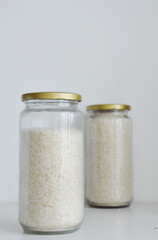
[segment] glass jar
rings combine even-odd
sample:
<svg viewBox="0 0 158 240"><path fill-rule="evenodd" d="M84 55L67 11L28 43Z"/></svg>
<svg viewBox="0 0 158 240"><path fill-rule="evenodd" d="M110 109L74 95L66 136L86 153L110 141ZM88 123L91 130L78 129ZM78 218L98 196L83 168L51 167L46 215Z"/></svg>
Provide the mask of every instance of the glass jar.
<svg viewBox="0 0 158 240"><path fill-rule="evenodd" d="M25 110L21 113L20 144L20 188L19 211L19 220L25 232L42 233L49 234L70 232L79 228L83 219L84 209L84 136L83 132L84 124L84 119L82 114L78 109L78 104L81 100L81 96L73 93L41 92L43 93L31 93L22 95L22 100L25 104Z"/></svg>
<svg viewBox="0 0 158 240"><path fill-rule="evenodd" d="M87 107L88 114L87 125L87 160L86 158L87 166L86 191L86 197L90 205L94 206L111 207L116 207L127 206L131 204L132 198L132 119L128 116L128 112L131 106L119 104L106 104L104 105L92 105Z"/></svg>

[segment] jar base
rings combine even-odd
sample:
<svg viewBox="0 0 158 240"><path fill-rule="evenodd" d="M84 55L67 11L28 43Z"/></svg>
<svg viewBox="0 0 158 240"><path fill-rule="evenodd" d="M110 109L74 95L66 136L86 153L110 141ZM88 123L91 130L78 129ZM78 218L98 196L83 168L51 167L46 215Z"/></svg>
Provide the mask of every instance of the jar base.
<svg viewBox="0 0 158 240"><path fill-rule="evenodd" d="M129 207L131 203L131 201L123 203L98 203L92 202L88 200L87 200L89 205L92 207L94 207L98 208L96 207L101 208L122 208Z"/></svg>
<svg viewBox="0 0 158 240"><path fill-rule="evenodd" d="M46 235L54 235L67 234L72 233L76 231L80 228L81 224L80 224L76 226L72 229L68 229L56 231L50 231L44 230L40 230L35 227L32 227L26 226L20 223L25 233L30 234Z"/></svg>

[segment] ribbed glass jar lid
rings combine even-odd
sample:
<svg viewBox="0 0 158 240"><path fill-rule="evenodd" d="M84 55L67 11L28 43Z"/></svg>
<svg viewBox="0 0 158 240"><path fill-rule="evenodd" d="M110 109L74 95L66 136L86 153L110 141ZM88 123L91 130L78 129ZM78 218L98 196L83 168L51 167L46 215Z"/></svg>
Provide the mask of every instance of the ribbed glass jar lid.
<svg viewBox="0 0 158 240"><path fill-rule="evenodd" d="M23 94L21 98L23 102L24 101L36 99L59 99L68 100L77 101L81 101L81 95L75 93L63 92L36 92L32 93L29 93Z"/></svg>

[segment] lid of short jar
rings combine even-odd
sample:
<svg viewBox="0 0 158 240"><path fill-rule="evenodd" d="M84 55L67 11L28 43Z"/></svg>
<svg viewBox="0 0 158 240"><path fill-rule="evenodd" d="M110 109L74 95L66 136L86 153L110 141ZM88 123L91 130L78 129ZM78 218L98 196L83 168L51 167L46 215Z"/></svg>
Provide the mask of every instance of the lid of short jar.
<svg viewBox="0 0 158 240"><path fill-rule="evenodd" d="M87 111L103 110L131 110L131 106L130 105L120 104L100 104L98 105L90 105L86 107Z"/></svg>
<svg viewBox="0 0 158 240"><path fill-rule="evenodd" d="M66 100L79 101L80 103L81 99L81 95L75 93L63 92L36 92L32 93L27 93L22 95L21 97L22 101L32 100L36 100L40 99L47 100L53 99L60 100L60 99L62 100Z"/></svg>

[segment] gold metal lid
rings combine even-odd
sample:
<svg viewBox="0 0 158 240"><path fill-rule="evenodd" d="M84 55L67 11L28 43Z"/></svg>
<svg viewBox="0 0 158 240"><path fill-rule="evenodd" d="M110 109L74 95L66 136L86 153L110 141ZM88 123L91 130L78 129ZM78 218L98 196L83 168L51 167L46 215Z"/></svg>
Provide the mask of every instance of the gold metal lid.
<svg viewBox="0 0 158 240"><path fill-rule="evenodd" d="M87 111L103 110L131 110L131 106L122 104L101 104L97 105L90 105L86 107Z"/></svg>
<svg viewBox="0 0 158 240"><path fill-rule="evenodd" d="M33 93L27 93L22 95L21 97L22 101L24 101L36 99L57 99L70 100L79 101L80 103L81 99L81 95L75 93L61 92L35 92Z"/></svg>

